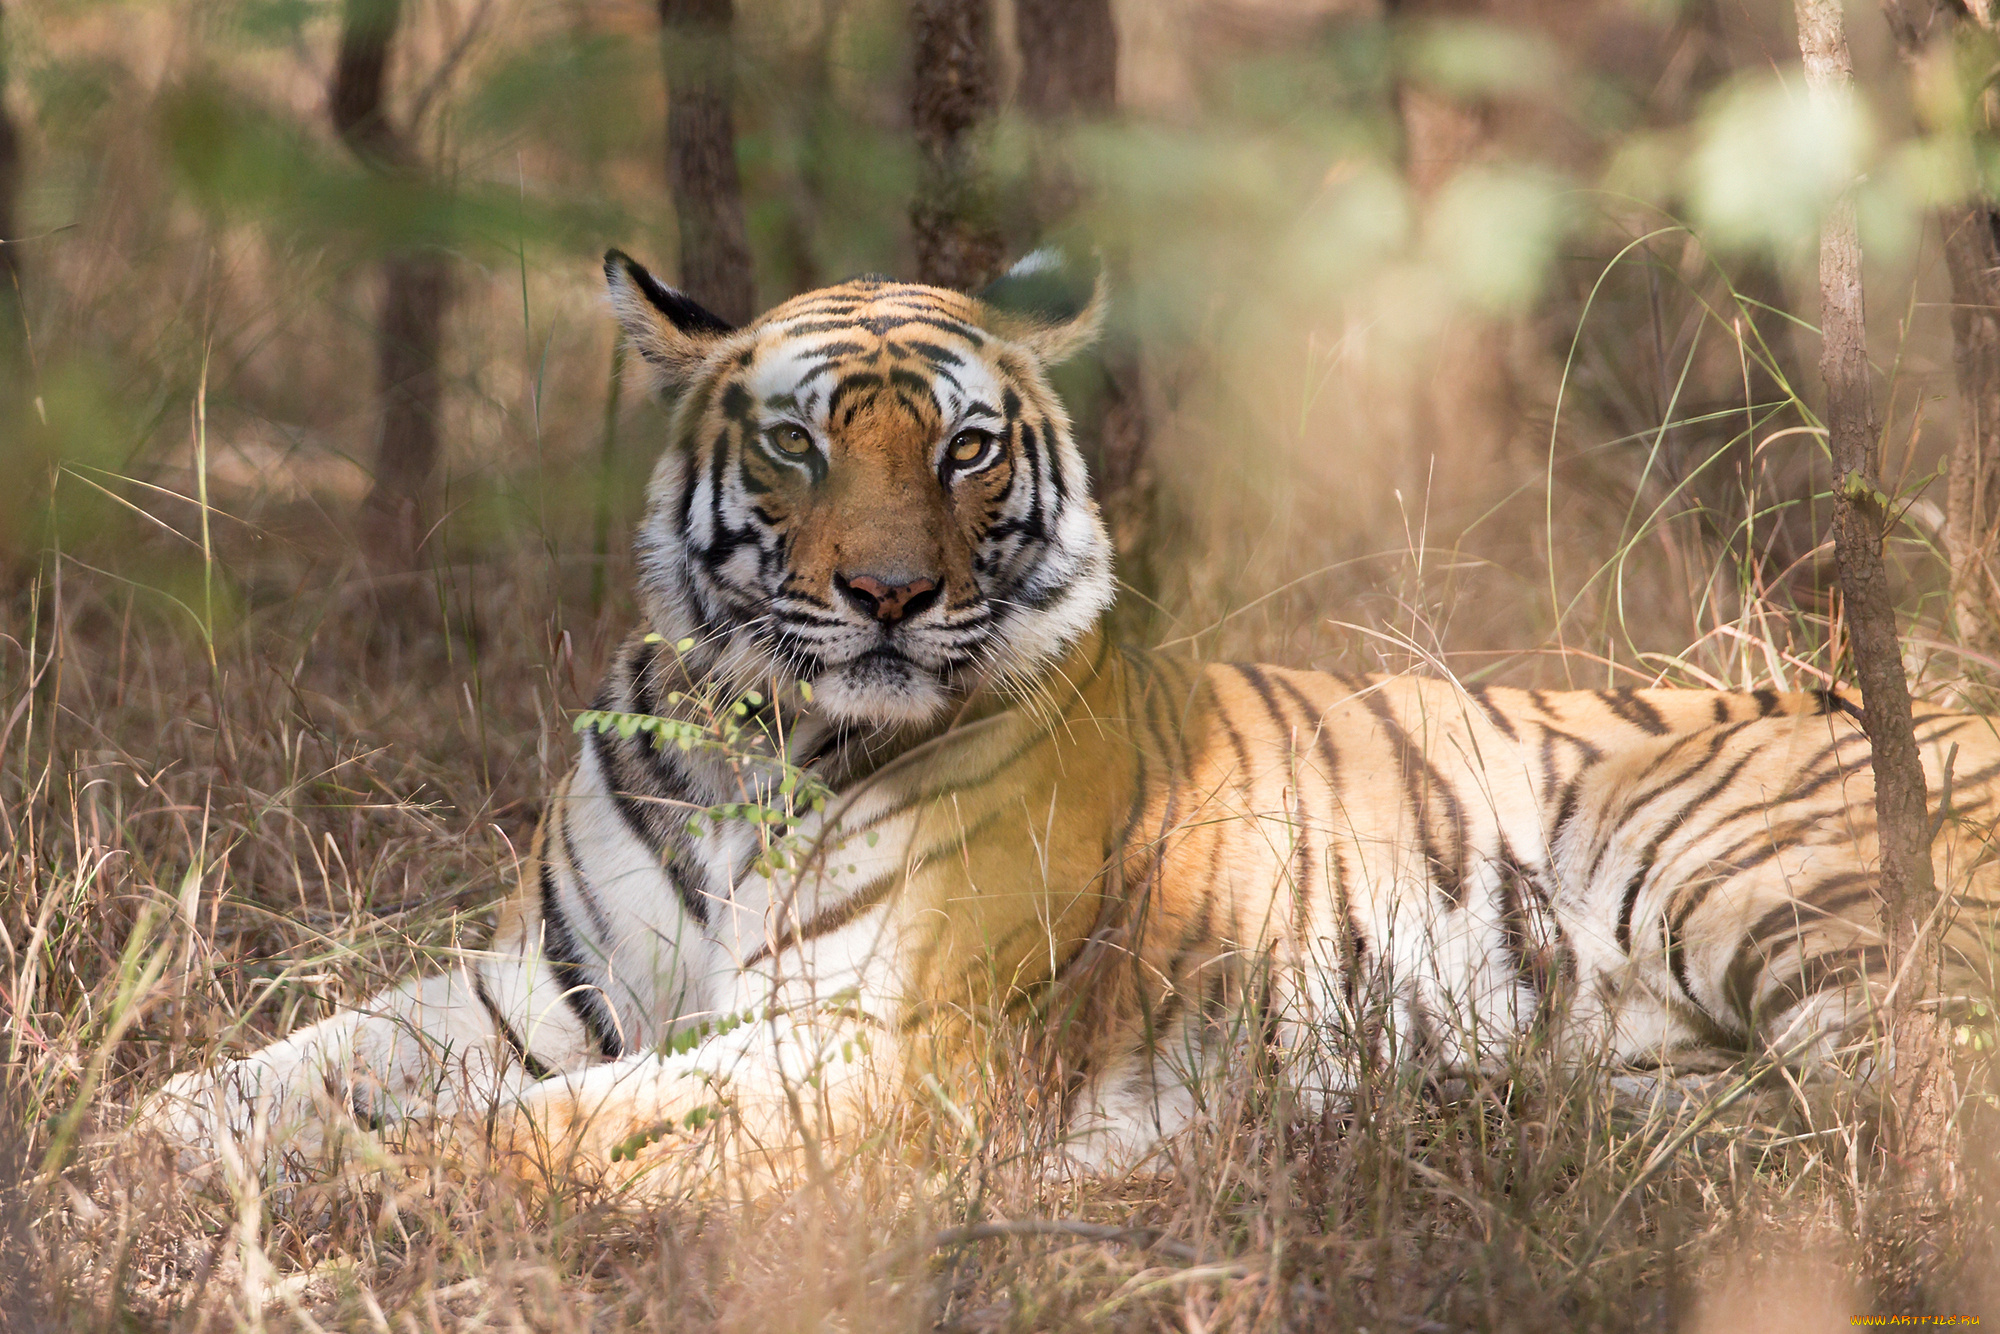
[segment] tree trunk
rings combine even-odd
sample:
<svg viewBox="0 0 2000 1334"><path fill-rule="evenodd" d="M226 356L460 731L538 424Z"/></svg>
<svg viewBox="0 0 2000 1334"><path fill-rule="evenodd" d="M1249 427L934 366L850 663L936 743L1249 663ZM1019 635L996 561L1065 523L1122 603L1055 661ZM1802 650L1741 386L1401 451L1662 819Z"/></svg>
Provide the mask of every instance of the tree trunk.
<svg viewBox="0 0 2000 1334"><path fill-rule="evenodd" d="M1016 0L1017 41L1023 58L1018 91L1023 105L1035 115L1052 116L1108 114L1116 104L1118 45L1112 5L1106 0Z"/></svg>
<svg viewBox="0 0 2000 1334"><path fill-rule="evenodd" d="M1002 249L974 132L995 108L997 97L991 49L991 0L910 0L912 62L911 117L920 159L918 188L910 213L919 282L966 291L978 290L998 274Z"/></svg>
<svg viewBox="0 0 2000 1334"><path fill-rule="evenodd" d="M1827 390L1826 424L1835 475L1833 524L1836 561L1872 757L1880 854L1878 893L1893 989L1890 999L1889 1143L1914 1184L1926 1191L1947 1187L1953 1093L1943 1023L1931 1004L1942 960L1941 936L1934 918L1937 896L1929 850L1931 836L1927 787L1916 742L1892 596L1880 548L1891 522L1880 482L1866 345L1860 251L1851 199L1844 199L1823 222L1821 241L1822 374ZM1853 79L1839 0L1794 0L1807 85L1813 98L1827 104L1853 96Z"/></svg>
<svg viewBox="0 0 2000 1334"><path fill-rule="evenodd" d="M1995 562L1996 530L2000 530L2000 209L1990 197L1942 209L1939 218L1952 291L1952 318L1959 417L1948 486L1944 543L1950 568L1953 623L1959 641L1982 654L2000 657L2000 568ZM1934 42L1952 42L1958 35L1959 9L1943 0L1884 0L1884 12L1902 58L1913 68ZM2000 121L2000 96L1989 86L1978 91L1973 121L1990 138ZM1972 702L1990 708L1994 673L1968 665L1967 675L1982 683ZM1991 3L1966 5L1962 15L1991 33L1996 25Z"/></svg>
<svg viewBox="0 0 2000 1334"><path fill-rule="evenodd" d="M407 250L389 254L382 263L382 288L377 327L377 433L373 487L362 509L363 539L369 554L398 567L413 566L424 532L420 498L439 454L440 356L444 313L450 298L449 272L443 254L432 250ZM423 171L418 155L392 119L384 97L388 68L401 15L400 0L346 0L329 104L334 126L351 151L370 169L384 175L414 177Z"/></svg>
<svg viewBox="0 0 2000 1334"><path fill-rule="evenodd" d="M1432 513L1456 519L1470 517L1490 506L1497 469L1503 494L1539 472L1544 461L1531 453L1523 436L1524 392L1511 355L1519 322L1467 310L1455 313L1440 334L1414 388L1417 447L1410 455L1421 471L1409 480ZM1426 209L1460 171L1499 156L1489 108L1405 81L1396 88L1396 101L1402 134L1404 176Z"/></svg>
<svg viewBox="0 0 2000 1334"><path fill-rule="evenodd" d="M8 81L8 57L4 9L0 9L0 377L9 377L15 370L14 362L25 347L19 250L18 207L21 172L21 149L19 136L5 104Z"/></svg>
<svg viewBox="0 0 2000 1334"><path fill-rule="evenodd" d="M1108 116L1116 109L1118 42L1111 0L1016 0L1016 37L1022 64L1018 90L1022 109L1041 123L1043 134L1033 181L1037 225L1044 234L1067 222L1083 202L1084 187L1060 147L1059 132L1079 119ZM1149 424L1139 346L1128 330L1114 322L1096 361L1102 377L1099 392L1084 405L1077 431L1097 475L1099 500L1121 558L1121 577L1150 597L1157 589L1146 539L1155 500L1155 480L1149 458Z"/></svg>
<svg viewBox="0 0 2000 1334"><path fill-rule="evenodd" d="M1951 285L1955 375L1959 413L1948 484L1944 541L1950 566L1953 620L1959 642L1987 656L2000 656L2000 573L1995 564L1996 530L2000 530L2000 213L1988 199L1943 211L1944 248ZM1967 674L1991 688L1993 672L1969 667ZM1991 697L1976 701L1990 707Z"/></svg>
<svg viewBox="0 0 2000 1334"><path fill-rule="evenodd" d="M733 93L732 6L730 0L659 0L668 96L668 180L680 229L680 287L694 300L733 325L745 324L755 313L755 292L743 197L736 157L731 101Z"/></svg>

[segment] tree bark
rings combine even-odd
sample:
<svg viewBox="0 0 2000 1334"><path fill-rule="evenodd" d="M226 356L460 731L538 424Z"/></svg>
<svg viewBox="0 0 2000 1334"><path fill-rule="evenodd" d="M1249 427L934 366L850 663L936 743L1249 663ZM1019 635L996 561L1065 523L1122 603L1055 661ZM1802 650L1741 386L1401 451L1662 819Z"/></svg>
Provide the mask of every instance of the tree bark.
<svg viewBox="0 0 2000 1334"><path fill-rule="evenodd" d="M917 194L910 211L919 282L966 291L978 290L998 274L1003 247L994 223L990 186L985 178L975 131L995 110L997 94L991 49L991 0L911 0L909 19L912 51L911 118L920 160Z"/></svg>
<svg viewBox="0 0 2000 1334"><path fill-rule="evenodd" d="M681 287L694 300L733 325L742 325L755 313L755 289L732 117L733 65L731 0L659 0L667 89L668 180L679 224Z"/></svg>
<svg viewBox="0 0 2000 1334"><path fill-rule="evenodd" d="M439 369L444 313L450 299L449 271L443 254L429 249L397 251L384 258L376 338L377 432L373 489L363 505L363 539L370 554L398 567L413 565L423 536L421 494L435 467L440 448L439 420L442 385ZM346 0L329 101L330 118L344 143L368 169L387 176L415 178L423 172L419 156L393 120L385 98L388 70L401 17L401 0Z"/></svg>
<svg viewBox="0 0 2000 1334"><path fill-rule="evenodd" d="M1927 786L1915 736L1892 596L1880 548L1891 522L1881 489L1866 344L1860 249L1851 199L1843 199L1823 223L1821 236L1822 372L1827 394L1825 421L1835 476L1833 522L1836 561L1872 757L1880 854L1877 892L1893 987L1889 1002L1889 1143L1912 1181L1929 1190L1947 1187L1953 1094L1942 1018L1931 1005L1942 963L1941 936L1933 916L1938 900L1929 850L1931 835ZM1853 96L1852 68L1843 27L1841 0L1794 0L1808 92L1823 105Z"/></svg>

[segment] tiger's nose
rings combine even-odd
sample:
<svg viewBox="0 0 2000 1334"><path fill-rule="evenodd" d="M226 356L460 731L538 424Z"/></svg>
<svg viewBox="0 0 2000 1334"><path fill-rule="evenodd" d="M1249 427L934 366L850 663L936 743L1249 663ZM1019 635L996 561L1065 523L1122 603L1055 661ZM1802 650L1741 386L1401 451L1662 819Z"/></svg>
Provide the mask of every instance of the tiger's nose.
<svg viewBox="0 0 2000 1334"><path fill-rule="evenodd" d="M869 575L850 576L836 573L835 582L842 594L862 612L885 624L893 623L921 611L935 601L938 594L938 582L929 578L920 578L904 583L892 585Z"/></svg>

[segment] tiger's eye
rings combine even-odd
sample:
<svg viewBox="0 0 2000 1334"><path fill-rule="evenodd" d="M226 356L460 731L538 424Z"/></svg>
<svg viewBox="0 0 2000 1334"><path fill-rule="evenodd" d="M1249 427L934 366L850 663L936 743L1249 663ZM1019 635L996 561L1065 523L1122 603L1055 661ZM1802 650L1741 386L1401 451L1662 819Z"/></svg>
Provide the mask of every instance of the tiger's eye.
<svg viewBox="0 0 2000 1334"><path fill-rule="evenodd" d="M960 463L969 463L977 459L987 448L993 437L989 433L978 430L965 430L956 435L951 443L949 454L952 461Z"/></svg>
<svg viewBox="0 0 2000 1334"><path fill-rule="evenodd" d="M789 424L773 428L767 435L777 449L789 455L804 455L812 450L812 438L804 428Z"/></svg>

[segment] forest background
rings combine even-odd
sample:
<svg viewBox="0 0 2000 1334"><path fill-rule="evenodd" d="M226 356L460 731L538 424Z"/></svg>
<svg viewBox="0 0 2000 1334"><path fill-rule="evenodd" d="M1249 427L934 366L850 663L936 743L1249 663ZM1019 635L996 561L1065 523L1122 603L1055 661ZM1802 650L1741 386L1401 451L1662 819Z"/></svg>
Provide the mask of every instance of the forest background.
<svg viewBox="0 0 2000 1334"><path fill-rule="evenodd" d="M407 1164L277 1200L244 1175L186 1183L119 1156L123 1112L164 1075L318 1016L481 928L572 748L570 722L633 616L627 544L663 422L623 381L598 263L617 244L730 319L861 271L974 287L1045 241L1103 256L1115 288L1104 348L1061 374L1121 555L1120 632L1188 654L1547 685L1817 686L1854 679L1830 536L1817 242L1836 205L1851 203L1863 247L1888 563L1916 694L1989 705L1999 624L2000 237L1991 7L1901 0L1848 7L1857 96L1846 104L1807 97L1791 4L1758 0L8 0L0 15L0 980L12 1139L0 1320L151 1327L1276 1328L1835 1328L1852 1312L1996 1313L1986 1013L1950 1030L1964 1068L1951 1200L1917 1218L1879 1184L1885 1144L1865 1095L1764 1084L1635 1109L1589 1081L1494 1085L1456 1102L1392 1084L1357 1124L1300 1119L1265 1072L1246 1071L1180 1174L1121 1185L1051 1181L988 1133L960 1165L850 1164L836 1194L719 1210L548 1209Z"/></svg>

